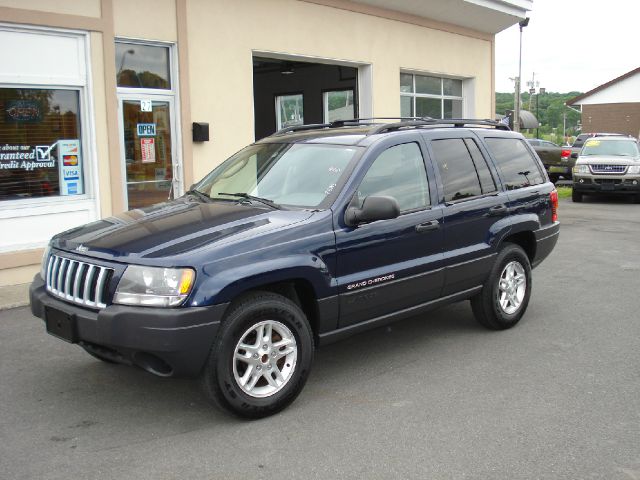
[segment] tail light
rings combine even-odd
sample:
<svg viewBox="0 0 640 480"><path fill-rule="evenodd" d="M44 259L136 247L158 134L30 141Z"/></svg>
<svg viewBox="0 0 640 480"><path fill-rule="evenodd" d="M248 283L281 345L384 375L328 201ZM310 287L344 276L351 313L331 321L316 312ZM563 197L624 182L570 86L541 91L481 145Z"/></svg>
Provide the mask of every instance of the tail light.
<svg viewBox="0 0 640 480"><path fill-rule="evenodd" d="M552 222L554 222L558 221L558 194L557 190L554 189L550 194L550 198L552 211Z"/></svg>
<svg viewBox="0 0 640 480"><path fill-rule="evenodd" d="M562 149L561 152L561 159L569 158L571 154L571 149Z"/></svg>

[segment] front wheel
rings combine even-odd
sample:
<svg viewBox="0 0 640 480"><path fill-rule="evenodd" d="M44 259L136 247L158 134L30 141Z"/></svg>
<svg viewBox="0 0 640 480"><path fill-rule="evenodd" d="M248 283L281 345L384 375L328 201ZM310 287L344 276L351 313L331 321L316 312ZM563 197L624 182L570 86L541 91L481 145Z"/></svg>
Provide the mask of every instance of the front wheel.
<svg viewBox="0 0 640 480"><path fill-rule="evenodd" d="M243 297L232 306L230 312L226 315L212 349L201 378L205 395L223 409L245 418L259 418L274 414L292 403L303 388L309 374L313 358L313 338L310 326L302 310L293 302L283 296L268 292L256 292Z"/></svg>
<svg viewBox="0 0 640 480"><path fill-rule="evenodd" d="M578 203L582 202L583 198L583 194L581 192L577 192L574 188L572 191L572 201Z"/></svg>
<svg viewBox="0 0 640 480"><path fill-rule="evenodd" d="M480 293L471 299L471 303L474 315L478 322L489 329L498 330L511 328L521 319L527 308L531 293L532 282L531 269L529 259L524 251L520 246L510 243L505 243L499 253L491 272Z"/></svg>

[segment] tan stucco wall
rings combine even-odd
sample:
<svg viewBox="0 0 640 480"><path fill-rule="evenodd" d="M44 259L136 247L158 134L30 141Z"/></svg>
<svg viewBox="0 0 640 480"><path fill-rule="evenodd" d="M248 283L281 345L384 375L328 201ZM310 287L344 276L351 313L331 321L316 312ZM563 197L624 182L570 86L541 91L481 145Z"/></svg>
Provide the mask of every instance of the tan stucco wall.
<svg viewBox="0 0 640 480"><path fill-rule="evenodd" d="M8 0L0 0L0 6L13 8L34 10L52 13L83 16L96 17L100 17L101 13L101 5L100 0Z"/></svg>
<svg viewBox="0 0 640 480"><path fill-rule="evenodd" d="M107 126L106 97L103 48L103 34L92 31L90 35L91 53L91 66L93 89L93 98L97 163L98 175L98 186L100 202L100 212L102 218L112 214L112 179L109 155L108 136L118 132L109 132Z"/></svg>
<svg viewBox="0 0 640 480"><path fill-rule="evenodd" d="M0 287L21 284L31 282L34 276L40 269L40 264L36 265L26 266L7 269L0 269Z"/></svg>
<svg viewBox="0 0 640 480"><path fill-rule="evenodd" d="M126 37L150 40L176 41L177 37L176 16L176 9L175 0L113 0L114 16L114 27L116 37Z"/></svg>
<svg viewBox="0 0 640 480"><path fill-rule="evenodd" d="M200 178L222 160L254 139L253 102L252 51L273 52L351 61L373 64L373 111L376 116L397 116L400 112L399 71L403 69L475 78L475 117L491 118L492 42L486 39L479 39L374 16L293 0L246 0L234 2L213 2L206 0L193 0L187 3L191 108L192 120L210 123L211 141L193 146L195 178Z"/></svg>

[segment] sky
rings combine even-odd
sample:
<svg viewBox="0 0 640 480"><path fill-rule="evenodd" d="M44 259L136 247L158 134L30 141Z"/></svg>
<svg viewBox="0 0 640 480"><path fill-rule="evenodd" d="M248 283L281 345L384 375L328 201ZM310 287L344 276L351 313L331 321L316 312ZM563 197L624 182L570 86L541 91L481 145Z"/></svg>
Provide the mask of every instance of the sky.
<svg viewBox="0 0 640 480"><path fill-rule="evenodd" d="M525 82L531 81L534 71L536 82L547 91L565 93L572 91L586 92L640 66L640 0L533 0L533 9L528 14L530 22L523 30L522 59L522 91L528 90ZM514 83L509 79L518 76L519 28L517 24L496 35L496 92L514 92Z"/></svg>

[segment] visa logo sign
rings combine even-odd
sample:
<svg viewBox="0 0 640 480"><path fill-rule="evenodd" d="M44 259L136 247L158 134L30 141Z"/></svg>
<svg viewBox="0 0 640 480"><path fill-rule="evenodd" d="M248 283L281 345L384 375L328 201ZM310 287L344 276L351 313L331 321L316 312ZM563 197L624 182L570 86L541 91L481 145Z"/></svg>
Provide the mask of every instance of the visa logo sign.
<svg viewBox="0 0 640 480"><path fill-rule="evenodd" d="M155 136L156 134L156 124L154 123L140 123L138 124L137 125L137 133L139 137L150 136Z"/></svg>

